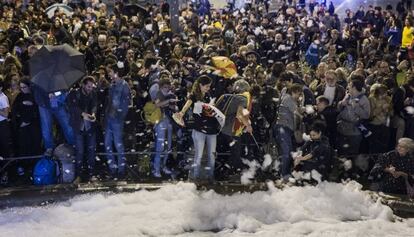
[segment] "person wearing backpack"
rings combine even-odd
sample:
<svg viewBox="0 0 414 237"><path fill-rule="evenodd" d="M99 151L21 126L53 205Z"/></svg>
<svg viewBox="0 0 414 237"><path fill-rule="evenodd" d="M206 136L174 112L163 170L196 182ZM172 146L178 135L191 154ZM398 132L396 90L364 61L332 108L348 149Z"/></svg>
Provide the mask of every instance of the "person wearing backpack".
<svg viewBox="0 0 414 237"><path fill-rule="evenodd" d="M221 110L226 117L224 127L219 135L218 142L219 145L217 149L219 153L230 153L230 155L224 155L220 157L220 160L227 164L230 168L228 175L231 175L230 179L238 179L243 166L241 159L241 141L240 137L244 130L252 135L253 131L249 117L251 106L250 84L246 81L241 79L234 82L233 89L234 94L224 94L217 100L216 105L219 110Z"/></svg>
<svg viewBox="0 0 414 237"><path fill-rule="evenodd" d="M87 170L89 179L95 179L95 160L96 138L96 122L97 98L95 88L95 78L91 76L88 76L82 79L80 88L71 91L68 96L68 105L70 116L70 122L75 134L76 167L75 169L76 177L75 182L80 182L83 167L84 159L85 157L88 165Z"/></svg>
<svg viewBox="0 0 414 237"><path fill-rule="evenodd" d="M123 178L126 173L126 158L124 154L123 130L125 118L127 114L131 96L129 85L124 79L119 77L119 67L115 64L107 68L108 74L112 82L108 92L107 102L105 108L105 147L107 154L108 152L107 160L110 173L113 178ZM116 160L112 154L114 144L117 151L119 154Z"/></svg>
<svg viewBox="0 0 414 237"><path fill-rule="evenodd" d="M216 119L212 116L210 117L202 116L202 114L194 113L195 103L209 103L211 99L209 92L212 81L211 77L205 76L201 76L195 81L190 95L184 106L178 115L181 119L190 107L194 108L193 109L194 125L193 124L192 136L194 144L195 153L194 157L193 172L193 178L198 181L201 177L200 173L201 167L201 162L205 145L207 144L208 164L209 169L207 179L211 181L214 180L215 156L216 150L217 136L217 132L215 129L215 124Z"/></svg>

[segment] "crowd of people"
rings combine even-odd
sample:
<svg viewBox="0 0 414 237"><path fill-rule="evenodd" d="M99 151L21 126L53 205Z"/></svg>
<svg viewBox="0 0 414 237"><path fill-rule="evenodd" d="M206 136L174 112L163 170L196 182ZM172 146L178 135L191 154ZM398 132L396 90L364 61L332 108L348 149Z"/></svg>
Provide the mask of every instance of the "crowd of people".
<svg viewBox="0 0 414 237"><path fill-rule="evenodd" d="M146 14L126 15L123 2L116 2L111 11L100 0L68 1L74 12L68 15L58 9L50 18L44 10L55 1L3 1L0 5L0 157L20 157L44 154L49 157L58 143L65 142L75 147L77 181L95 179L97 175L96 162L105 161L108 173L113 178L126 178L128 160L124 152L137 151L152 151L151 176L161 178L191 166L193 179L237 179L246 166L243 160L263 162L263 156L275 143L280 164L280 177L287 181L293 170L311 171L316 169L326 180L331 169L333 156L350 157L359 154L383 154L375 166L375 177L381 177L385 190L405 189L403 183L414 174L414 66L413 61L414 19L407 1L398 2L397 7L362 6L358 9L348 9L344 19L340 19L333 4L289 1L275 12L269 12L269 1L251 1L239 10L231 3L229 9L205 9L206 4L192 4L180 10L179 29L174 34L170 25L169 4L162 0L158 5L145 5ZM87 74L76 86L67 91L46 93L31 82L29 60L44 45L55 45L68 44L84 54ZM34 160L17 161L2 172L17 176L32 169ZM229 67L218 68L217 59ZM193 153L190 164L185 153ZM105 156L97 158L96 152L105 152ZM298 149L302 151L301 155L291 155ZM206 164L201 160L205 151L207 160ZM238 73L226 74L225 70L233 70ZM220 123L220 113L226 118Z"/></svg>

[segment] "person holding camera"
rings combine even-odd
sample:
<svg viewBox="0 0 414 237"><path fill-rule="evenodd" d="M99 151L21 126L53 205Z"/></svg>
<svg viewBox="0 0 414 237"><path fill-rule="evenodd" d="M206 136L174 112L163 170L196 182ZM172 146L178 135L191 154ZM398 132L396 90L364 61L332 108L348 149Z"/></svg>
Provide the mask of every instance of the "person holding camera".
<svg viewBox="0 0 414 237"><path fill-rule="evenodd" d="M75 182L80 182L81 173L84 168L83 164L85 156L87 162L88 178L94 179L96 139L96 122L97 98L95 88L95 80L92 76L88 76L82 79L80 88L71 91L68 96L68 105L70 116L70 122L75 134L76 168L75 169L77 178L76 178Z"/></svg>

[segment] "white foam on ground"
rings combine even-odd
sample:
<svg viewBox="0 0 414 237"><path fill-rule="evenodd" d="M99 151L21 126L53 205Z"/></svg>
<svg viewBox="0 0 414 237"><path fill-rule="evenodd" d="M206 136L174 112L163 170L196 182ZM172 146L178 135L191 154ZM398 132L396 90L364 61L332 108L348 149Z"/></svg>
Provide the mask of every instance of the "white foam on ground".
<svg viewBox="0 0 414 237"><path fill-rule="evenodd" d="M44 237L68 236L74 237L151 236L291 236L392 236L414 236L414 220L410 219L403 222L393 222L393 215L390 208L372 200L366 192L361 191L361 186L356 183L340 184L323 182L316 187L292 187L280 190L269 184L269 191L227 196L219 195L212 191L199 192L193 184L183 183L167 186L152 192L144 191L128 194L105 195L101 194L82 196L67 202L45 207L18 208L2 210L0 214L0 236L21 237L25 236Z"/></svg>

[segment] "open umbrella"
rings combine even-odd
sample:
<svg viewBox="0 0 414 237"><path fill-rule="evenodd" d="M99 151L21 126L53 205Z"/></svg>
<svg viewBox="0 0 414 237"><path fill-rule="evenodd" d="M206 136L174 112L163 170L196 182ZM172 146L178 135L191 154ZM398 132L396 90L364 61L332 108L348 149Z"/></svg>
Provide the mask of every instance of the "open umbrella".
<svg viewBox="0 0 414 237"><path fill-rule="evenodd" d="M44 46L29 60L31 81L40 88L49 93L68 89L86 74L84 59L84 55L75 49L65 43L64 45L54 46Z"/></svg>
<svg viewBox="0 0 414 237"><path fill-rule="evenodd" d="M72 16L73 12L74 12L72 8L69 6L65 4L59 3L57 3L52 5L47 8L46 7L45 13L49 16L47 17L51 18L53 17L56 10L57 10L64 13L68 16Z"/></svg>
<svg viewBox="0 0 414 237"><path fill-rule="evenodd" d="M150 17L150 15L148 11L142 6L137 4L128 4L130 5L125 5L122 10L122 12L124 15L131 16L135 16L139 14L145 18Z"/></svg>

